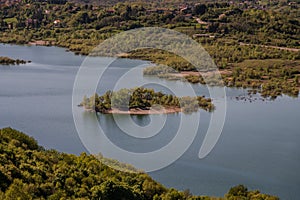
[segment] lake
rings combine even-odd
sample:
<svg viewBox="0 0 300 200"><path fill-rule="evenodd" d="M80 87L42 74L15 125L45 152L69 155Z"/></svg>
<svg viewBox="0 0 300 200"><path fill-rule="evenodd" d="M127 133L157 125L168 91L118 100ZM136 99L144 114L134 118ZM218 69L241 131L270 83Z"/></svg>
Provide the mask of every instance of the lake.
<svg viewBox="0 0 300 200"><path fill-rule="evenodd" d="M237 101L234 96L247 94L245 90L227 89L227 111L225 123L221 136L215 147L209 155L202 160L197 157L208 126L211 114L204 111L200 113L199 129L193 143L181 157L168 167L150 173L151 177L167 186L183 190L188 189L194 194L220 196L226 193L230 187L240 184L244 184L250 189L257 189L265 193L276 195L283 199L297 199L300 191L300 122L300 99L283 96L273 101ZM77 56L58 47L22 46L0 44L0 56L7 56L18 59L31 60L32 63L16 66L0 66L0 127L12 127L31 135L44 147L69 153L78 154L87 150L76 131L72 113L72 94L73 86L78 69L85 57ZM147 139L130 138L118 128L112 116L99 114L98 121L110 140L119 147L134 152L144 152L153 151L164 146L173 138L182 114L168 114L165 126L158 135ZM119 59L111 65L111 69L106 72L98 86L98 92L102 93L112 88L115 81L132 67L150 63L145 61L123 59ZM95 113L88 113L77 107L77 114L81 115L87 129L92 129L94 125L87 126L91 117ZM149 116L131 116L138 125L146 126L151 120ZM199 94L209 94L205 87L200 87ZM168 90L157 85L151 85L157 89ZM172 82L172 84L184 84L177 82ZM156 79L155 81L170 82ZM158 115L154 119L162 116Z"/></svg>

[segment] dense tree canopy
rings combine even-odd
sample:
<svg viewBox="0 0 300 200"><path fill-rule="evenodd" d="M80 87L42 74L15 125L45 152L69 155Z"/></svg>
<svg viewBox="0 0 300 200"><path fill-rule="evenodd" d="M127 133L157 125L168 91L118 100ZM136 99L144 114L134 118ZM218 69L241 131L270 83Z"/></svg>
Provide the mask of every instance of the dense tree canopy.
<svg viewBox="0 0 300 200"><path fill-rule="evenodd" d="M11 128L0 129L0 199L7 200L12 200L49 199L53 200L66 199L74 199L133 200L176 200L180 199L185 200L208 199L224 199L222 198L198 197L192 195L188 192L181 192L174 189L168 189L153 180L146 174L141 172L135 173L128 173L117 171L106 166L101 160L96 158L100 156L90 155L83 153L79 156L58 152L54 150L46 150L38 144L33 138ZM261 194L257 191L249 191L243 186L238 186L230 190L225 199L240 199L253 200L257 199L268 200L277 200L278 198L267 195Z"/></svg>

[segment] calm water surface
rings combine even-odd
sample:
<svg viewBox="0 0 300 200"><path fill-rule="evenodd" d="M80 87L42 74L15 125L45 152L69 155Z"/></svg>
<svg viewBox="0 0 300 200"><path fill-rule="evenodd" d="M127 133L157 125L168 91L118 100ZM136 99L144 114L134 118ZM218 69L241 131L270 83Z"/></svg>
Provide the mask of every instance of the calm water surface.
<svg viewBox="0 0 300 200"><path fill-rule="evenodd" d="M150 173L153 178L167 186L179 189L190 189L192 193L197 194L221 196L232 186L239 184L245 184L251 189L258 189L263 192L273 194L285 199L297 199L300 194L300 122L300 100L287 97L281 97L272 102L257 101L253 102L235 101L234 96L246 93L242 90L227 89L227 113L225 125L220 139L211 153L205 158L201 160L197 156L209 123L210 114L201 110L200 129L192 145L181 158L171 165L161 170ZM61 48L51 47L32 47L0 44L0 56L5 56L33 61L32 63L18 66L0 66L0 127L10 126L27 133L36 138L40 144L47 148L77 154L87 150L82 143L76 131L72 115L72 93L73 85L78 68L83 60L84 56L77 56ZM146 152L155 150L167 144L172 138L177 129L181 114L170 114L165 125L160 134L148 140L134 139L123 133L116 125L111 115L99 115L99 122L108 135L111 141L124 149L135 152ZM148 63L144 61L122 59L112 64L111 70L107 71L98 88L100 93L112 88L115 81L132 66ZM134 121L141 125L148 125L150 116L133 116ZM79 108L78 110L86 121L93 113L86 113ZM201 88L201 94L207 94L206 88ZM158 89L163 89L158 86L152 86ZM174 84L183 84L174 82Z"/></svg>

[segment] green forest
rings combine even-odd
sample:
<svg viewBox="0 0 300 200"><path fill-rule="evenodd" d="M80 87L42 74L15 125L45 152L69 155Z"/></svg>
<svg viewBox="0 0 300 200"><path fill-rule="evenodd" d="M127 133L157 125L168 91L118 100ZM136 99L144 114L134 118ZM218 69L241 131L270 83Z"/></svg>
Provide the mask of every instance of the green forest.
<svg viewBox="0 0 300 200"><path fill-rule="evenodd" d="M202 4L195 1L184 1L184 6L182 6L183 1L174 1L159 5L163 7L157 7L157 1L145 5L142 1L122 2L111 5L94 5L86 3L76 3L58 0L48 1L30 0L26 0L15 3L1 5L0 18L1 42L12 43L26 43L37 40L45 40L53 44L64 46L79 53L88 53L88 50L101 41L121 31L142 27L156 26L174 29L194 37L202 43L207 43L226 42L230 47L232 42L241 42L249 44L270 45L284 47L299 47L299 14L298 3L290 5L290 1L274 1L264 4L263 1L250 1L242 4L238 1L233 1L233 3L224 2L212 2L208 1Z"/></svg>
<svg viewBox="0 0 300 200"><path fill-rule="evenodd" d="M23 133L11 128L2 128L0 132L0 199L5 200L20 200L43 199L55 200L72 199L85 200L89 199L94 200L195 200L220 200L224 199L233 200L278 200L278 198L270 195L262 194L258 191L249 191L246 187L241 185L231 188L227 194L222 198L202 196L193 196L188 190L182 191L167 188L153 180L150 176L142 172L134 173L128 173L115 170L105 165L98 157L102 155L90 155L83 153L78 156L59 152L55 150L47 150L38 144L35 139Z"/></svg>
<svg viewBox="0 0 300 200"><path fill-rule="evenodd" d="M170 108L181 108L182 111L186 113L197 112L199 108L203 109L207 111L213 111L214 107L211 99L200 96L196 97L177 97L173 95L169 94L165 94L161 92L156 92L152 89L137 87L139 88L127 89L122 89L118 91L107 91L104 95L100 96L97 93L87 99L86 95L80 105L85 107L87 109L91 109L97 112L106 113L113 109L116 109L124 111L129 111L133 109L147 110L154 109L160 109L162 105L165 109ZM159 108L155 108L158 104Z"/></svg>

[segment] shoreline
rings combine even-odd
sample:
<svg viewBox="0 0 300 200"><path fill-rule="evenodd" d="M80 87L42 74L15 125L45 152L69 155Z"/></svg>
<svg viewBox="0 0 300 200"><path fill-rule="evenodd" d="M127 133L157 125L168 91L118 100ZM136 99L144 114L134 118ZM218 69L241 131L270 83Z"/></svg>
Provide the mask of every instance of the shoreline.
<svg viewBox="0 0 300 200"><path fill-rule="evenodd" d="M167 73L163 75L165 75L175 77L184 78L188 76L208 76L213 74L217 72L212 71L204 72L187 71L181 71L183 72L175 73ZM226 74L231 74L232 72L227 69L225 70L218 70L221 75Z"/></svg>
<svg viewBox="0 0 300 200"><path fill-rule="evenodd" d="M92 112L94 112L104 114L117 114L142 115L165 114L169 114L182 112L182 109L178 107L170 107L159 109L151 108L147 110L145 110L137 108L133 108L126 111L115 108L108 110L104 112L96 112L96 111L92 109L86 108L83 106L85 111Z"/></svg>

